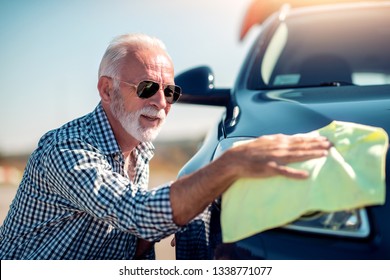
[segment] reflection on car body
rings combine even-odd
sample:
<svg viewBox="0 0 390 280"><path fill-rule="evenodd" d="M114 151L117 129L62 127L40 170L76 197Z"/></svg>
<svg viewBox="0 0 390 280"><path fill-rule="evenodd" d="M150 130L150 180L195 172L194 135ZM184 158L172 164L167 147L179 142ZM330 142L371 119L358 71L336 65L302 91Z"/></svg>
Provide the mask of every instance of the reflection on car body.
<svg viewBox="0 0 390 280"><path fill-rule="evenodd" d="M390 133L390 53L388 49L390 42L390 1L340 4L284 9L273 14L264 21L259 35L250 50L232 89L218 89L213 86L214 74L208 66L195 68L176 76L176 83L182 86L184 93L181 102L186 103L225 106L226 110L220 121L209 133L197 154L184 166L179 175L187 174L205 165L238 141L276 133L292 134L309 132L325 126L334 120L359 123L383 128ZM261 233L231 244L220 243L219 207L217 201L195 222L202 224L206 243L209 248L208 258L255 259L390 259L390 225L386 221L390 209L388 195L386 205L331 213L313 212L288 225ZM176 236L177 247L190 245L185 230ZM211 228L209 232L204 224L209 224ZM195 256L182 256L177 258L192 258ZM389 185L388 175L385 184ZM385 174L389 174L388 166Z"/></svg>

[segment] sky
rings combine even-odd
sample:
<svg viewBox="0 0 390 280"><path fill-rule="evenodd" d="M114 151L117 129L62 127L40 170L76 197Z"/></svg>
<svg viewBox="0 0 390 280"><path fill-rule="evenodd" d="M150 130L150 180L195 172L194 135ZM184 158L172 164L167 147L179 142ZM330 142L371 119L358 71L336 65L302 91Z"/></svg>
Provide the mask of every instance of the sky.
<svg viewBox="0 0 390 280"><path fill-rule="evenodd" d="M168 51L174 62L176 74L200 65L208 65L214 70L216 87L231 87L244 59L251 42L250 38L239 42L239 32L244 15L251 0L109 0L0 0L0 154L7 155L30 152L35 148L39 139L45 132L92 111L100 101L96 87L97 81L97 72L101 58L109 42L118 35L126 33L139 32L158 37L166 44ZM187 139L201 137L220 116L224 109L217 107L176 104L175 103L157 140Z"/></svg>

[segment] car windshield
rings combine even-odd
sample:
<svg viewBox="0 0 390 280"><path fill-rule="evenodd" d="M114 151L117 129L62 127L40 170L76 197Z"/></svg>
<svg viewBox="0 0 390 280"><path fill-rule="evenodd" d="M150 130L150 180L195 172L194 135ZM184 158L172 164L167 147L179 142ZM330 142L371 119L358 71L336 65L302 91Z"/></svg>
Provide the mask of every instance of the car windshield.
<svg viewBox="0 0 390 280"><path fill-rule="evenodd" d="M290 16L279 24L261 55L259 62L252 72L252 81L256 81L255 88L267 88L348 85L373 85L390 84L390 6L383 6L379 8L361 7L357 9L325 10L318 12L298 12Z"/></svg>

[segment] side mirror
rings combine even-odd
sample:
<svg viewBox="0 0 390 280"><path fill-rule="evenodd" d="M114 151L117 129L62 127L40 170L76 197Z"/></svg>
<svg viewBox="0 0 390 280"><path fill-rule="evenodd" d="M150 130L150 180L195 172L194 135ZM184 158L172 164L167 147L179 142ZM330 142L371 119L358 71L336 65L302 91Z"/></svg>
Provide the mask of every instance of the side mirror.
<svg viewBox="0 0 390 280"><path fill-rule="evenodd" d="M180 74L175 77L175 83L182 88L183 94L179 100L178 103L197 104L201 105L222 106L229 106L230 102L231 102L230 89L214 89L214 75L211 69L207 66L200 66L186 71Z"/></svg>

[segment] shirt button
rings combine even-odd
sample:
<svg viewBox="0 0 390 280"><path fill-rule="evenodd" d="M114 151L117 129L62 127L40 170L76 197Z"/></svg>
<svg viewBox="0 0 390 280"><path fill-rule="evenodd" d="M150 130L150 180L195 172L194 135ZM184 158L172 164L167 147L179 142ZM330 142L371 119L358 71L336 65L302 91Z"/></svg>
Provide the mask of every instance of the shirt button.
<svg viewBox="0 0 390 280"><path fill-rule="evenodd" d="M115 154L114 156L114 160L117 161L119 161L119 156L120 158L119 154Z"/></svg>

